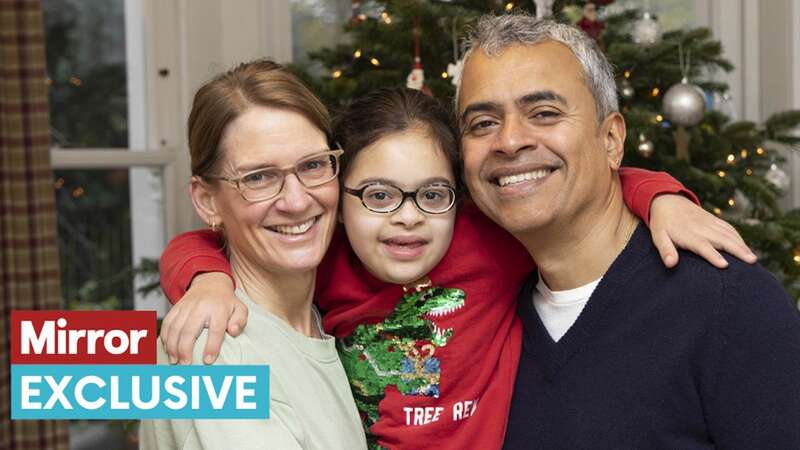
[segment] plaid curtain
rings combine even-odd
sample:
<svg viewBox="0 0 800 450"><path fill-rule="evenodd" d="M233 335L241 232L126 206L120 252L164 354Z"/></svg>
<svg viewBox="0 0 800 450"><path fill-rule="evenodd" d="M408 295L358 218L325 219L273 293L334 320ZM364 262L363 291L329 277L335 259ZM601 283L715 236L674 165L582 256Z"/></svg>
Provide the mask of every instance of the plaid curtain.
<svg viewBox="0 0 800 450"><path fill-rule="evenodd" d="M54 309L60 306L58 255L55 202L49 153L49 128L43 27L40 0L0 0L0 449L18 450L37 449L67 449L69 445L67 423L58 421L10 421L10 414L9 317L11 309Z"/></svg>

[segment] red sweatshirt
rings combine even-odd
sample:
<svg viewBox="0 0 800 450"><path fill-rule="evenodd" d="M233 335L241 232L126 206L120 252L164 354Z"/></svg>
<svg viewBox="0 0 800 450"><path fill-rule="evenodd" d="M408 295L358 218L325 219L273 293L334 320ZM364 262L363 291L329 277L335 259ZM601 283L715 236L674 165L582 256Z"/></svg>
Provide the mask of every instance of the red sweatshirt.
<svg viewBox="0 0 800 450"><path fill-rule="evenodd" d="M466 448L499 449L502 445L521 346L521 326L516 315L516 297L522 282L534 267L529 255L519 242L485 216L472 203L466 203L457 215L452 244L443 259L430 273L432 286L404 295L403 287L378 280L368 273L352 251L341 229L336 235L317 275L317 301L324 314L324 328L337 338L341 358L351 383L356 403L369 430L368 442L392 449L462 449ZM177 301L184 293L194 276L202 272L219 271L230 274L230 268L215 234L208 231L195 231L175 237L161 257L161 286L172 301ZM667 174L627 168L620 171L625 201L632 211L648 223L651 200L660 193L683 193L696 202L695 196Z"/></svg>

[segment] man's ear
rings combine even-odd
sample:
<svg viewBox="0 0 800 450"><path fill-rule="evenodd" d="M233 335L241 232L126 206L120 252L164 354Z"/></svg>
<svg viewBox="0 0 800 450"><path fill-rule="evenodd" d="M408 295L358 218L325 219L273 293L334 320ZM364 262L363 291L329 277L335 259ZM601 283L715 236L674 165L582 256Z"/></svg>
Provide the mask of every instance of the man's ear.
<svg viewBox="0 0 800 450"><path fill-rule="evenodd" d="M217 226L222 225L222 220L215 197L216 189L201 178L197 176L192 176L190 184L190 195L194 208L203 221L210 226Z"/></svg>
<svg viewBox="0 0 800 450"><path fill-rule="evenodd" d="M620 168L624 154L624 147L626 136L626 126L623 116L618 112L612 112L605 118L601 127L604 147L606 151L608 163L610 168L615 171Z"/></svg>

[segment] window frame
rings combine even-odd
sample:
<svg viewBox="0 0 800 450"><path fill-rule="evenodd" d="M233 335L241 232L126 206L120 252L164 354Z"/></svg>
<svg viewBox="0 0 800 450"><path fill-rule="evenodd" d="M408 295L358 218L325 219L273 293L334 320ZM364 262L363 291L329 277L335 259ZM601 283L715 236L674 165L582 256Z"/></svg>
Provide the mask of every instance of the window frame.
<svg viewBox="0 0 800 450"><path fill-rule="evenodd" d="M180 115L179 95L174 95L180 85L177 67L173 68L172 63L179 60L176 45L161 45L161 41L170 41L169 36L165 36L164 30L173 29L178 17L175 1L156 4L153 0L124 0L129 148L50 148L52 170L87 170L153 168L160 169L162 204L161 203L162 229L150 232L162 238L145 244L148 248L143 248L143 239L137 242L135 234L136 218L134 185L145 181L132 174L129 181L131 202L132 265L142 257L157 258L166 243L167 237L175 234L177 227L176 215L181 197L177 191L183 187L176 174L180 171L182 142L176 130L171 133L160 132L176 125L166 118ZM134 280L134 310L156 310L161 317L166 311L166 302L161 292L143 297L135 291L144 280Z"/></svg>

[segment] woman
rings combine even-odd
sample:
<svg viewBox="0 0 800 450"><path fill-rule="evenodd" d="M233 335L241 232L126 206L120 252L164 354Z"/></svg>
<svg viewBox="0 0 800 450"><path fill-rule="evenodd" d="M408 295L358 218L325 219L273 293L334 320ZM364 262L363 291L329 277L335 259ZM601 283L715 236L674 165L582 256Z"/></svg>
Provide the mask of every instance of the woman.
<svg viewBox="0 0 800 450"><path fill-rule="evenodd" d="M249 309L250 326L237 338L225 337L217 364L270 364L270 418L265 420L167 420L142 422L142 448L175 448L354 449L366 447L360 420L332 337L322 331L320 317L312 303L317 269L334 233L339 195L338 162L341 151L328 148L330 120L326 109L300 81L280 66L267 60L243 64L205 84L196 94L188 125L192 173L191 196L196 212L212 228L223 232L234 279L237 285L236 296ZM195 361L199 361L206 339L205 332L195 346ZM167 363L165 352L159 353L159 363Z"/></svg>

